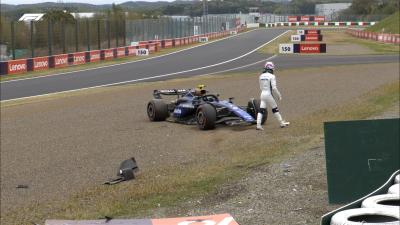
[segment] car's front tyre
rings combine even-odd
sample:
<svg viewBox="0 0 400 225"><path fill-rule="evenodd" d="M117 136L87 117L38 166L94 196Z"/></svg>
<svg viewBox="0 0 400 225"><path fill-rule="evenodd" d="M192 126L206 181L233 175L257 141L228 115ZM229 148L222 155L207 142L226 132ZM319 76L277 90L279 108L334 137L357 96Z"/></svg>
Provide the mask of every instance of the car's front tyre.
<svg viewBox="0 0 400 225"><path fill-rule="evenodd" d="M196 118L199 129L204 130L210 130L215 128L216 116L216 111L214 107L212 105L208 104L204 104L204 105L199 106L196 112Z"/></svg>

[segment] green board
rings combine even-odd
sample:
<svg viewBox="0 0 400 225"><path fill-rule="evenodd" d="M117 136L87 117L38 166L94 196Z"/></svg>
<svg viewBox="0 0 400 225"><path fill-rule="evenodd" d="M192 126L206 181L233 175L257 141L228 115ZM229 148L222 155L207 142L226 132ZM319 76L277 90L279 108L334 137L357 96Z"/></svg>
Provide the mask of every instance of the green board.
<svg viewBox="0 0 400 225"><path fill-rule="evenodd" d="M324 122L326 161L329 203L334 204L338 204L349 203L366 195L381 186L393 172L400 168L399 141L399 118L394 119L371 120L353 121Z"/></svg>

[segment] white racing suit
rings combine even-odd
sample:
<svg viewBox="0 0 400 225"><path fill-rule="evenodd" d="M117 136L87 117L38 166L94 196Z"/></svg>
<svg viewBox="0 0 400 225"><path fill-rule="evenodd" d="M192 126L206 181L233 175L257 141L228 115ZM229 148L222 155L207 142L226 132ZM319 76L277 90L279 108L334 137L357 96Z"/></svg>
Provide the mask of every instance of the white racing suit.
<svg viewBox="0 0 400 225"><path fill-rule="evenodd" d="M265 72L260 75L259 80L260 87L261 91L260 100L261 102L260 107L260 111L257 115L257 128L261 128L261 123L263 114L265 114L265 111L268 105L272 110L272 112L275 117L279 122L281 127L286 127L289 123L283 120L278 108L272 92L274 92L277 96L280 101L282 98L280 93L278 89L277 88L275 75L271 74L272 73Z"/></svg>

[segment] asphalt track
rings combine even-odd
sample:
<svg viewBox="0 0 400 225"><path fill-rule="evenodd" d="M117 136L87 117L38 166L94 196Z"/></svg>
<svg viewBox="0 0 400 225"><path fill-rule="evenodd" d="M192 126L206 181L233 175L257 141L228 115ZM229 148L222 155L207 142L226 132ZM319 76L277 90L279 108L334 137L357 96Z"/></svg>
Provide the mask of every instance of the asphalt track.
<svg viewBox="0 0 400 225"><path fill-rule="evenodd" d="M163 80L173 78L184 77L228 71L238 71L259 68L265 59L271 57L275 57L274 61L279 68L290 68L314 66L347 64L351 64L385 62L397 62L400 56L323 56L276 56L261 54L254 50L284 33L287 30L281 29L260 29L234 36L230 38L165 56L136 62L132 62L119 65L98 68L82 71L78 71L64 74L2 82L0 85L1 92L0 97L1 101L9 100L47 94L100 86L104 86L146 81Z"/></svg>

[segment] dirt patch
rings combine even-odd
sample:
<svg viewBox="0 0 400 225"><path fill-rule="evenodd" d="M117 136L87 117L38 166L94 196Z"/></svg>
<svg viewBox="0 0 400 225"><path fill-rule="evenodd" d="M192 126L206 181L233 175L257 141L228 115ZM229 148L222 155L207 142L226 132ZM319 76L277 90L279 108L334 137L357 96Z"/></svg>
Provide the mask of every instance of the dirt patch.
<svg viewBox="0 0 400 225"><path fill-rule="evenodd" d="M222 99L234 96L238 104L245 105L250 97L259 96L257 74L233 74L221 76L204 77L108 88L85 92L42 101L35 100L34 105L28 102L17 105L1 106L1 207L2 215L13 209L29 204L44 204L48 201L61 202L73 194L100 184L110 177L114 177L120 161L133 156L137 158L142 171L157 171L162 178L164 172L158 168L169 164L182 167L192 161L206 160L211 157L221 157L219 152L235 148L243 148L252 143L262 144L268 142L268 135L275 131L284 136L284 129L277 130L278 124L272 117L267 124L265 133L258 132L252 127L237 129L222 127L209 132L201 132L195 127L164 122L158 123L149 122L145 113L145 107L154 89L193 87L200 83L206 84L209 90L221 93ZM384 84L398 80L398 63L386 64L325 67L310 69L277 71L278 84L284 100L278 103L284 117L295 125L299 118L325 108L350 102L354 99ZM323 190L324 184L312 177L304 179L300 174L287 185L296 189L300 193L312 193L314 189ZM284 175L280 167L276 165L266 170L273 172L269 178L272 182L291 176L293 172ZM271 209L284 197L285 192L277 186L269 201ZM261 222L245 223L251 216L245 216L239 220L246 224L264 224ZM253 201L249 209L254 209L259 204L265 204L264 201ZM221 194L221 199L236 199L233 194ZM266 218L261 216L259 221L278 221L279 218ZM263 189L253 189L254 194L263 194ZM165 212L155 210L154 215L161 217ZM317 185L308 190L308 184L315 181ZM16 189L17 185L27 185L28 189ZM293 168L297 168L295 162L288 162ZM293 203L293 210L301 207ZM255 200L261 196L255 195L251 199ZM377 74L378 70L386 73ZM297 192L292 190L291 196Z"/></svg>
<svg viewBox="0 0 400 225"><path fill-rule="evenodd" d="M181 215L203 215L211 212L216 213L224 213L228 212L232 214L240 224L252 225L265 224L275 225L284 224L297 224L302 225L319 224L321 216L341 206L342 205L329 205L328 200L324 142L321 136L321 141L317 146L299 154L295 154L280 162L269 165L257 167L251 174L238 182L221 187L215 194L214 198L219 200L214 202L210 196L206 201L200 200L196 200L196 202L204 202L188 211L181 212ZM380 116L373 117L372 119L394 118L399 118L399 105L395 104L392 108L388 110ZM231 193L227 199L224 193L228 191Z"/></svg>

